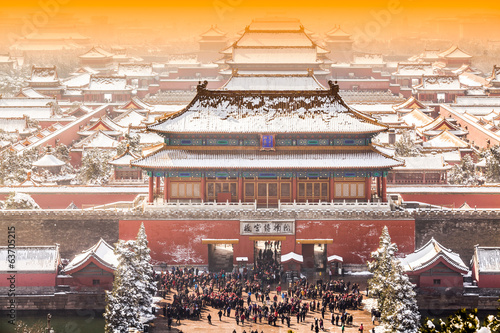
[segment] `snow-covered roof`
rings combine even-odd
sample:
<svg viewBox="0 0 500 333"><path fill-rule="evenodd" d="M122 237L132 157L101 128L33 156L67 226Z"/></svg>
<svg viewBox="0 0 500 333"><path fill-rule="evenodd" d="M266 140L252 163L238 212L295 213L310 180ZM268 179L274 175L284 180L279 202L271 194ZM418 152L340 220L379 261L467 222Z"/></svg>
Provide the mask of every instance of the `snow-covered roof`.
<svg viewBox="0 0 500 333"><path fill-rule="evenodd" d="M438 135L427 141L423 142L423 148L434 148L447 149L464 148L469 147L469 144L465 142L453 134L446 130L445 130Z"/></svg>
<svg viewBox="0 0 500 333"><path fill-rule="evenodd" d="M152 63L119 63L117 74L121 76L142 77L147 77L157 75L153 71Z"/></svg>
<svg viewBox="0 0 500 333"><path fill-rule="evenodd" d="M119 142L106 134L99 130L93 134L81 141L74 145L74 148L78 149L85 148L85 149L92 148L115 148L118 146Z"/></svg>
<svg viewBox="0 0 500 333"><path fill-rule="evenodd" d="M130 91L133 89L127 85L127 80L125 76L105 76L91 75L89 87L84 90L99 91Z"/></svg>
<svg viewBox="0 0 500 333"><path fill-rule="evenodd" d="M237 42L237 47L255 47L259 48L266 47L312 47L314 43L303 31L289 32L246 32Z"/></svg>
<svg viewBox="0 0 500 333"><path fill-rule="evenodd" d="M63 80L62 83L67 87L75 88L79 88L84 87L89 85L91 76L93 74L87 73L80 73L82 74L74 75L72 76Z"/></svg>
<svg viewBox="0 0 500 333"><path fill-rule="evenodd" d="M130 162L134 160L137 160L140 156L137 155L131 152L130 151L128 146L126 150L126 151L120 155L116 156L110 161L108 163L115 166L130 166Z"/></svg>
<svg viewBox="0 0 500 333"><path fill-rule="evenodd" d="M423 76L423 83L414 88L418 90L439 91L462 90L467 90L461 84L458 76Z"/></svg>
<svg viewBox="0 0 500 333"><path fill-rule="evenodd" d="M229 79L221 88L223 90L276 90L274 91L283 90L325 90L326 88L317 81L313 75L303 75L287 76L283 75L263 76L245 76L236 74Z"/></svg>
<svg viewBox="0 0 500 333"><path fill-rule="evenodd" d="M21 133L26 131L27 129L27 118L23 117L21 118L0 118L0 130L4 131L8 133L14 133L16 132Z"/></svg>
<svg viewBox="0 0 500 333"><path fill-rule="evenodd" d="M467 273L468 268L461 259L459 254L455 253L439 244L433 237L425 245L411 254L407 255L404 259L400 260L405 272L421 270L431 265L441 258L462 273Z"/></svg>
<svg viewBox="0 0 500 333"><path fill-rule="evenodd" d="M392 104L388 103L382 104L384 103L364 104L358 104L350 103L349 105L352 109L369 114L373 115L376 114L395 114Z"/></svg>
<svg viewBox="0 0 500 333"><path fill-rule="evenodd" d="M343 262L343 257L336 255L332 255L327 257L327 262L331 262L336 261Z"/></svg>
<svg viewBox="0 0 500 333"><path fill-rule="evenodd" d="M500 106L500 96L457 96L455 101L455 105L472 106Z"/></svg>
<svg viewBox="0 0 500 333"><path fill-rule="evenodd" d="M161 120L157 123L147 126L149 130L162 133L178 133L187 132L210 133L307 133L312 132L319 133L323 132L332 133L376 133L386 130L387 126L379 123L371 117L350 109L338 95L329 90L303 91L235 91L209 90L199 87L198 93L190 104L183 110Z"/></svg>
<svg viewBox="0 0 500 333"><path fill-rule="evenodd" d="M66 163L62 161L53 155L49 153L48 153L43 156L43 157L36 161L32 163L33 166L40 167L59 167L65 165Z"/></svg>
<svg viewBox="0 0 500 333"><path fill-rule="evenodd" d="M84 54L79 56L82 59L91 59L106 58L110 58L114 55L113 54L106 51L99 47L92 47L89 51Z"/></svg>
<svg viewBox="0 0 500 333"><path fill-rule="evenodd" d="M32 119L49 119L53 117L53 112L50 106L44 107L6 107L0 108L0 118L21 118L27 116Z"/></svg>
<svg viewBox="0 0 500 333"><path fill-rule="evenodd" d="M382 54L364 54L362 55L357 55L353 57L352 65L385 65L385 62Z"/></svg>
<svg viewBox="0 0 500 333"><path fill-rule="evenodd" d="M468 59L473 57L469 54L460 49L458 46L454 45L448 49L438 54L438 56L443 58Z"/></svg>
<svg viewBox="0 0 500 333"><path fill-rule="evenodd" d="M217 26L218 25L212 25L210 29L200 35L200 37L222 37L226 36L226 33L220 30Z"/></svg>
<svg viewBox="0 0 500 333"><path fill-rule="evenodd" d="M475 246L475 255L477 259L479 271L481 273L500 273L500 247L483 247Z"/></svg>
<svg viewBox="0 0 500 333"><path fill-rule="evenodd" d="M117 109L124 110L130 109L141 110L152 110L153 106L148 103L147 103L136 97L132 97L131 100L119 106Z"/></svg>
<svg viewBox="0 0 500 333"><path fill-rule="evenodd" d="M18 98L36 98L43 99L48 100L46 99L53 100L53 98L42 94L30 87L24 87L26 88L22 88L20 92L15 96Z"/></svg>
<svg viewBox="0 0 500 333"><path fill-rule="evenodd" d="M432 118L428 116L419 109L414 109L414 110L400 118L404 121L404 122L410 126L421 127L426 125L432 122L433 120Z"/></svg>
<svg viewBox="0 0 500 333"><path fill-rule="evenodd" d="M15 251L15 268L13 269L9 266L8 255L9 249L5 246L0 247L0 273L4 274L9 271L16 271L19 273L35 272L46 273L57 273L57 271L60 259L59 254L59 245L53 245L51 246L16 246Z"/></svg>
<svg viewBox="0 0 500 333"><path fill-rule="evenodd" d="M329 37L342 37L347 38L345 37L350 37L351 35L342 30L340 26L336 26L338 27L335 27L326 33L326 36Z"/></svg>
<svg viewBox="0 0 500 333"><path fill-rule="evenodd" d="M169 149L165 145L163 149L131 163L132 165L145 168L156 169L169 168L167 169L183 168L187 169L198 168L227 169L235 168L258 169L266 168L277 169L287 168L294 169L320 169L324 168L331 169L371 169L390 168L404 164L400 161L383 155L374 150L360 151L333 152L321 151L316 152L306 151L281 152L243 151L206 151L176 150Z"/></svg>
<svg viewBox="0 0 500 333"><path fill-rule="evenodd" d="M48 67L39 67L33 66L32 68L30 81L33 82L54 83L58 83L59 81L58 75L57 73L56 66Z"/></svg>
<svg viewBox="0 0 500 333"><path fill-rule="evenodd" d="M303 256L298 254L294 252L290 252L284 255L281 255L281 263L285 263L290 261L294 261L298 262L303 263Z"/></svg>
<svg viewBox="0 0 500 333"><path fill-rule="evenodd" d="M428 62L402 62L398 64L397 71L391 75L398 76L416 76L420 77L424 75L430 76L435 74L433 68L432 63Z"/></svg>
<svg viewBox="0 0 500 333"><path fill-rule="evenodd" d="M133 109L130 110L124 113L113 119L113 122L122 127L127 127L132 126L136 127L145 126L145 125L141 123L148 118L147 117L139 113Z"/></svg>
<svg viewBox="0 0 500 333"><path fill-rule="evenodd" d="M63 271L67 273L70 273L85 265L89 260L93 258L98 262L111 270L115 270L118 265L118 256L114 252L113 246L111 246L101 238L95 245L79 254L65 267Z"/></svg>
<svg viewBox="0 0 500 333"><path fill-rule="evenodd" d="M312 64L319 63L317 59L317 53L316 48L282 47L284 48L274 48L270 49L260 48L234 48L233 53L232 60L228 60L228 63L243 64Z"/></svg>
<svg viewBox="0 0 500 333"><path fill-rule="evenodd" d="M439 155L423 155L425 156L405 157L399 157L405 161L405 165L403 166L395 167L394 170L402 171L411 170L447 170L452 168L444 162L443 156Z"/></svg>
<svg viewBox="0 0 500 333"><path fill-rule="evenodd" d="M401 103L395 104L393 106L394 110L399 111L408 110L419 109L428 110L429 108L413 96L410 96L408 99Z"/></svg>
<svg viewBox="0 0 500 333"><path fill-rule="evenodd" d="M459 75L459 80L461 84L472 88L481 87L481 88L488 85L489 84L487 80L487 79L472 73L466 72Z"/></svg>

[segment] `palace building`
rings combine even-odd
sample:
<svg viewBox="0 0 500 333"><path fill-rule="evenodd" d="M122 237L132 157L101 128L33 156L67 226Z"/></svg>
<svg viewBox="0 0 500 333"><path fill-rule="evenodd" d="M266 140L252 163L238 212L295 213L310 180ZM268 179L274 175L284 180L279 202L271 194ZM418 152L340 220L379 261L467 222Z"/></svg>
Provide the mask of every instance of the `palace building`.
<svg viewBox="0 0 500 333"><path fill-rule="evenodd" d="M207 265L210 270L232 269L239 257L248 257L248 264L254 263L265 242L278 242L279 255L284 260L293 253L304 258L300 268L323 271L335 264L327 259L336 255L342 257L345 265L364 265L370 254L377 246L379 231L387 224L403 252L409 253L414 250L414 220L405 215L384 215L390 212L390 204L386 202L386 178L389 170L405 163L383 153L371 143L373 136L388 130L388 126L349 107L340 97L338 86L331 82L328 89L320 85L310 75L289 77L292 87L283 89L284 76L254 77L236 74L222 89L209 90L206 82L199 85L194 99L183 109L160 119L155 123L147 126L148 130L164 137L164 142L145 151L142 157L129 163L146 171L149 177L149 195L143 208L155 215L144 220L120 220L120 239L127 239L136 234L138 225L143 222L150 237L153 261L169 263Z"/></svg>
<svg viewBox="0 0 500 333"><path fill-rule="evenodd" d="M186 108L149 126L149 131L155 132L164 137L164 145L151 154L131 164L145 169L150 177L149 201L153 202L155 191L163 180L163 199L167 202L171 200L184 200L244 202L256 202L263 205L275 205L279 202L308 202L343 200L372 200L372 194L385 200L387 171L404 163L383 154L371 145L372 137L386 130L387 126L370 117L351 109L343 102L338 93L338 86L332 83L330 89L297 91L289 90L230 90L208 90L205 83L200 85L196 96Z"/></svg>

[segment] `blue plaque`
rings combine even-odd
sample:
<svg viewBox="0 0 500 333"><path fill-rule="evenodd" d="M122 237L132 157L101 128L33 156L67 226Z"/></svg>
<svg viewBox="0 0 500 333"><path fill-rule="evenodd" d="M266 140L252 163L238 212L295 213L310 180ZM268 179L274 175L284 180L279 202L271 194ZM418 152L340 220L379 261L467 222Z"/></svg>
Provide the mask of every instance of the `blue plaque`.
<svg viewBox="0 0 500 333"><path fill-rule="evenodd" d="M262 135L262 137L261 144L262 144L261 148L264 149L273 149L274 147L274 135Z"/></svg>

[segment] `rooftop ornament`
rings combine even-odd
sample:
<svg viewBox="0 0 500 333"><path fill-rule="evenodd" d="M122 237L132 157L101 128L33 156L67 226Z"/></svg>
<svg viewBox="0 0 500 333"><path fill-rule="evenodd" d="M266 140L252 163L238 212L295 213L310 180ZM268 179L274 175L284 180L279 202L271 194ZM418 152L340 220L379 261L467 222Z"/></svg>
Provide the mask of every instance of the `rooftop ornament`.
<svg viewBox="0 0 500 333"><path fill-rule="evenodd" d="M197 92L199 93L206 90L208 83L209 82L205 80L205 82L204 80L202 84L200 80L199 83L197 87Z"/></svg>
<svg viewBox="0 0 500 333"><path fill-rule="evenodd" d="M338 86L337 81L333 82L330 79L328 82L331 91L334 96L338 96L339 90L339 84Z"/></svg>

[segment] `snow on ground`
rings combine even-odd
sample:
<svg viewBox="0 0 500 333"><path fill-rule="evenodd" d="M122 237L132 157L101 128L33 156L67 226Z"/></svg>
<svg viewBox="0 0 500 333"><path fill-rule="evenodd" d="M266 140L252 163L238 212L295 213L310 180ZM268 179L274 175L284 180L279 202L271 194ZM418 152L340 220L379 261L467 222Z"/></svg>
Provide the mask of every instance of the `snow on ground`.
<svg viewBox="0 0 500 333"><path fill-rule="evenodd" d="M359 276L370 275L370 276L374 274L368 271L353 272L349 271L344 275Z"/></svg>
<svg viewBox="0 0 500 333"><path fill-rule="evenodd" d="M378 303L376 299L370 298L366 298L362 300L363 308L363 309L369 312L371 312L372 309L376 309L378 307Z"/></svg>

